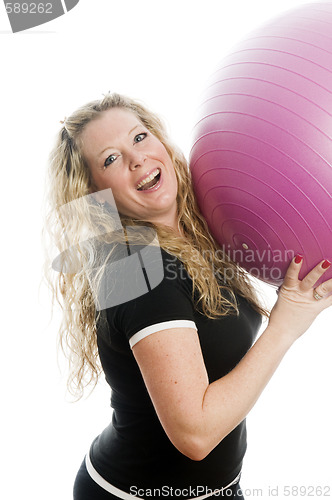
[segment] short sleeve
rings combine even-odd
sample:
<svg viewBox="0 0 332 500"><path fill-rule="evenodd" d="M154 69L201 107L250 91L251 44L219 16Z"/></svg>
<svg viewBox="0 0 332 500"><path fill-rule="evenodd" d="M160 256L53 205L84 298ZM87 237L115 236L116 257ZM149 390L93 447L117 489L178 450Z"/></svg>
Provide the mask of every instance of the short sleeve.
<svg viewBox="0 0 332 500"><path fill-rule="evenodd" d="M194 305L192 295L192 282L185 269L182 263L175 257L162 250L164 272L164 276L159 285L139 297L117 306L113 307L107 309L107 318L111 330L115 330L126 337L131 348L138 342L144 338L158 331L178 327L189 327L197 330L194 315Z"/></svg>

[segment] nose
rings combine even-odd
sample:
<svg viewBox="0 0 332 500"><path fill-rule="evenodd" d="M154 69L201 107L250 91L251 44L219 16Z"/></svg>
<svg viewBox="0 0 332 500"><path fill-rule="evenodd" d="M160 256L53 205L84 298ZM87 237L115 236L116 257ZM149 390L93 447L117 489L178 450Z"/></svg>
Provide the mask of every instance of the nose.
<svg viewBox="0 0 332 500"><path fill-rule="evenodd" d="M139 167L143 166L144 163L146 159L146 154L141 151L140 152L136 151L132 151L129 157L129 166L130 170L134 170Z"/></svg>

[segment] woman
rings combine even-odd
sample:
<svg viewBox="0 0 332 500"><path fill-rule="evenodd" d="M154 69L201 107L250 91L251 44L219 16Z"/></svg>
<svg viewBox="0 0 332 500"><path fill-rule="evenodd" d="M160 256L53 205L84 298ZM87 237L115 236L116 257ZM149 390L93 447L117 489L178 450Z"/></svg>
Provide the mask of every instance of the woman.
<svg viewBox="0 0 332 500"><path fill-rule="evenodd" d="M94 441L77 475L74 488L74 500L124 498L205 498L210 496L242 498L239 480L246 443L245 418L290 347L308 328L318 314L332 304L332 279L313 287L331 263L323 259L301 282L298 277L303 257L298 255L291 262L270 316L260 304L246 273L223 253L211 235L196 205L186 160L170 143L159 119L136 101L114 94L82 107L65 120L51 158L49 174L51 212L48 223L63 259L55 290L61 293L64 306L64 319L60 333L62 341L69 346L72 371L70 384L80 396L85 384L97 380L99 372L98 356L112 392L113 421ZM119 249L130 249L138 254L150 240L139 230L128 245L128 231L144 226L157 233L164 277L147 292L116 301L118 290L124 290L128 283L118 272L109 303L99 304L103 279L117 261ZM263 314L270 317L267 327L254 344ZM122 230L118 230L112 195L121 221ZM69 254L65 250L69 242L72 246ZM84 239L83 250L78 243Z"/></svg>

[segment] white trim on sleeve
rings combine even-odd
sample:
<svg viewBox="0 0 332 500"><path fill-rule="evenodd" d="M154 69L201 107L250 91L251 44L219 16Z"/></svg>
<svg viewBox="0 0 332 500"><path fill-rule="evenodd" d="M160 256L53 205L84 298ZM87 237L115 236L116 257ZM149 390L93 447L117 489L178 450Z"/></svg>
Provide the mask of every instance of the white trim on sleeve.
<svg viewBox="0 0 332 500"><path fill-rule="evenodd" d="M135 344L144 338L148 336L153 333L163 330L180 327L191 328L197 329L195 322L191 320L171 320L152 325L148 327L144 328L136 333L130 338L129 342L131 350Z"/></svg>

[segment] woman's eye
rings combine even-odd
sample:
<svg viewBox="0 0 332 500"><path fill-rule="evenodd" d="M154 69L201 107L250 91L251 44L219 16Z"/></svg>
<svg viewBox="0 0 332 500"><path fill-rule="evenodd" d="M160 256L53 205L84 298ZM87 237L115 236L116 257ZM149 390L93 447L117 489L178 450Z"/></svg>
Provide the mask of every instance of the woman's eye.
<svg viewBox="0 0 332 500"><path fill-rule="evenodd" d="M147 135L147 133L141 133L137 135L136 135L134 139L134 142L140 142L145 139L145 138Z"/></svg>
<svg viewBox="0 0 332 500"><path fill-rule="evenodd" d="M106 167L113 163L115 161L116 157L117 156L113 154L111 155L105 160L104 167Z"/></svg>

